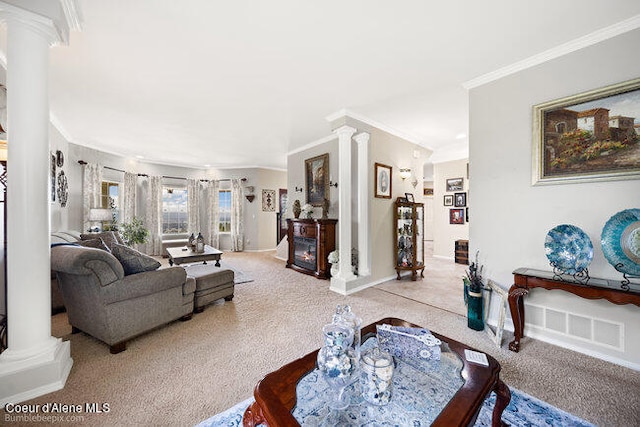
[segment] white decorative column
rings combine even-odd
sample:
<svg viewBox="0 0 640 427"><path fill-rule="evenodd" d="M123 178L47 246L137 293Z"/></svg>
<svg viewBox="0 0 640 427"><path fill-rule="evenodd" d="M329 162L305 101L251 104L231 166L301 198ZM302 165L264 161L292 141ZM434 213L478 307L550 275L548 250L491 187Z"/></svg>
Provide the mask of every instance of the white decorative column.
<svg viewBox="0 0 640 427"><path fill-rule="evenodd" d="M351 149L352 137L356 129L345 125L333 131L338 135L339 173L338 181L340 184L338 189L339 199L338 232L339 270L338 276L331 279L331 289L337 292L347 294L347 282L356 278L352 271L351 260L352 236L352 218L351 199L352 195L351 186Z"/></svg>
<svg viewBox="0 0 640 427"><path fill-rule="evenodd" d="M50 253L49 152L48 128L49 124L48 83L49 46L59 40L60 28L52 19L0 2L0 15L7 23L7 100L8 122L7 253L8 348L0 356L0 405L27 400L59 389L64 386L73 362L70 356L69 342L51 336ZM37 2L31 7L46 6L45 2Z"/></svg>
<svg viewBox="0 0 640 427"><path fill-rule="evenodd" d="M370 133L363 132L353 137L357 144L357 163L358 183L357 194L358 203L357 207L358 227L358 276L365 277L371 275L371 257L370 234L369 207L369 199L370 195L369 186L369 172L371 168L369 166L369 147Z"/></svg>

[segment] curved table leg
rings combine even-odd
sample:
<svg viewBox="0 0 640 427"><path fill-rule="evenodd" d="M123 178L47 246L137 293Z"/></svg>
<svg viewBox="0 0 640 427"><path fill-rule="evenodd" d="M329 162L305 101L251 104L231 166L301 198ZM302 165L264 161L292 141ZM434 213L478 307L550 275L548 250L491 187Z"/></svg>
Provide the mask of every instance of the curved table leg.
<svg viewBox="0 0 640 427"><path fill-rule="evenodd" d="M246 410L243 416L242 422L244 427L253 427L257 426L261 424L266 424L266 420L263 415L262 410L258 403L254 401Z"/></svg>
<svg viewBox="0 0 640 427"><path fill-rule="evenodd" d="M523 336L524 320L524 304L523 297L529 293L527 288L520 287L514 284L510 289L508 295L508 299L511 316L514 324L514 340L509 343L509 348L511 351L518 352L520 347L520 341Z"/></svg>
<svg viewBox="0 0 640 427"><path fill-rule="evenodd" d="M501 380L499 378L495 385L494 390L496 394L496 402L493 410L492 417L492 427L499 427L505 425L501 419L502 414L504 410L508 405L511 399L511 394L510 390L506 384Z"/></svg>

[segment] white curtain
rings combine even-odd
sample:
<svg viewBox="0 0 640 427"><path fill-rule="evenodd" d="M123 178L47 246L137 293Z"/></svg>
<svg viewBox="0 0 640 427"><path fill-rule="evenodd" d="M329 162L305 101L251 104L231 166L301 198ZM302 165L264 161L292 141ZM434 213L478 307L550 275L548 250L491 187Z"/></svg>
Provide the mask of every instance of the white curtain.
<svg viewBox="0 0 640 427"><path fill-rule="evenodd" d="M207 235L206 237L209 244L215 248L219 248L219 190L220 188L219 181L210 181L206 193L206 213Z"/></svg>
<svg viewBox="0 0 640 427"><path fill-rule="evenodd" d="M243 189L240 179L232 179L231 182L232 186L231 191L231 241L232 251L242 251L244 248L244 234L243 211Z"/></svg>
<svg viewBox="0 0 640 427"><path fill-rule="evenodd" d="M122 204L122 216L121 223L130 223L134 218L136 211L136 203L137 181L138 177L136 173L124 172L124 180Z"/></svg>
<svg viewBox="0 0 640 427"><path fill-rule="evenodd" d="M147 195L146 199L147 205L145 224L149 231L149 238L142 248L145 253L155 256L162 256L162 177L158 176L150 176L149 178Z"/></svg>
<svg viewBox="0 0 640 427"><path fill-rule="evenodd" d="M97 164L89 163L83 165L83 188L82 192L83 196L83 231L88 231L91 227L89 220L90 208L101 208L101 194L102 172L102 166Z"/></svg>
<svg viewBox="0 0 640 427"><path fill-rule="evenodd" d="M187 179L187 204L188 220L187 229L188 233L193 233L196 235L203 230L200 229L200 220L199 209L200 205L199 184L199 180L195 179Z"/></svg>

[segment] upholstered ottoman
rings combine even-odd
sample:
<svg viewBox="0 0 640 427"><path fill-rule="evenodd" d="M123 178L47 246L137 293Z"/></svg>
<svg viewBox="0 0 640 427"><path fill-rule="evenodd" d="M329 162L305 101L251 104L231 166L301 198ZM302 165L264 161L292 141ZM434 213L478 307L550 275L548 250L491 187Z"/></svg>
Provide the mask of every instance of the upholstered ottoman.
<svg viewBox="0 0 640 427"><path fill-rule="evenodd" d="M203 311L205 306L219 299L223 298L227 301L232 301L234 294L234 271L225 268L217 267L213 264L193 264L184 267L188 277L194 278L196 283L196 290L194 296L194 312L199 313Z"/></svg>

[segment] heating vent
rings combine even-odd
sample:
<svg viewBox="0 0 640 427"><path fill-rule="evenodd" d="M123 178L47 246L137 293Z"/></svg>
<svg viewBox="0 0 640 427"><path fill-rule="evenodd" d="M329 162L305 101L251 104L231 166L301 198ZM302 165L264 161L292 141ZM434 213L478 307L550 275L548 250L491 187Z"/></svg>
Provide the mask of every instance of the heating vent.
<svg viewBox="0 0 640 427"><path fill-rule="evenodd" d="M570 312L527 303L525 305L525 326L534 327L539 330L547 330L559 334L601 346L618 350L624 351L624 324Z"/></svg>

